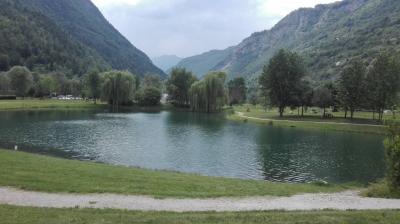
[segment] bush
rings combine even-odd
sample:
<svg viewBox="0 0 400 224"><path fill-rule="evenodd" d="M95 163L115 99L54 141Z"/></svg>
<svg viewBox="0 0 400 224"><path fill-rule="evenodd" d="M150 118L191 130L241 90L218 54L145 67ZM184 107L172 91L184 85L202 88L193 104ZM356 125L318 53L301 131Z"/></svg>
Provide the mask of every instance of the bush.
<svg viewBox="0 0 400 224"><path fill-rule="evenodd" d="M18 98L14 95L0 95L0 100L15 100Z"/></svg>
<svg viewBox="0 0 400 224"><path fill-rule="evenodd" d="M400 135L395 135L397 136L390 137L385 140L384 144L386 149L387 171L387 178L389 183L392 188L396 190L400 189Z"/></svg>
<svg viewBox="0 0 400 224"><path fill-rule="evenodd" d="M139 105L144 106L156 106L160 104L161 96L161 92L159 89L152 87L148 87L141 90L137 93L137 100Z"/></svg>
<svg viewBox="0 0 400 224"><path fill-rule="evenodd" d="M384 140L386 158L387 164L387 180L391 188L392 186L393 190L399 190L400 188L400 123L396 121L393 121L389 122L389 133L388 137Z"/></svg>

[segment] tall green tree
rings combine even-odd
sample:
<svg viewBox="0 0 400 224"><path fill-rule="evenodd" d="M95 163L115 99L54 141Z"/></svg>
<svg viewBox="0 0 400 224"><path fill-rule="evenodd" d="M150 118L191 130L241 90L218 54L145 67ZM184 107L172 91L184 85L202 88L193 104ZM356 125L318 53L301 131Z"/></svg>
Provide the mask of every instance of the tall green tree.
<svg viewBox="0 0 400 224"><path fill-rule="evenodd" d="M270 98L270 102L273 106L277 106L279 110L280 117L282 117L286 107L291 105L296 99L298 92L298 86L301 85L301 81L305 74L305 69L301 57L295 53L287 51L282 49L277 52L271 59L268 65L265 66L262 75L260 76L259 83L262 89L263 89L262 93L266 95Z"/></svg>
<svg viewBox="0 0 400 224"><path fill-rule="evenodd" d="M238 77L228 82L228 88L229 104L232 105L237 104L241 104L245 102L246 98L246 94L247 90L246 83L245 79L242 77Z"/></svg>
<svg viewBox="0 0 400 224"><path fill-rule="evenodd" d="M38 96L49 96L56 91L57 86L57 82L53 76L48 74L46 75L41 75L40 74L39 79L36 85L36 91L35 95Z"/></svg>
<svg viewBox="0 0 400 224"><path fill-rule="evenodd" d="M144 88L149 88L151 87L156 88L160 90L164 87L163 86L161 79L158 75L154 75L146 74L141 82L141 87Z"/></svg>
<svg viewBox="0 0 400 224"><path fill-rule="evenodd" d="M296 99L294 104L299 108L297 109L301 108L301 115L303 118L305 109L312 106L313 96L313 90L309 82L303 80L299 86L297 88L298 93L296 95Z"/></svg>
<svg viewBox="0 0 400 224"><path fill-rule="evenodd" d="M33 77L29 69L25 67L19 66L14 66L8 71L8 75L10 79L11 87L12 85L13 90L15 90L17 96L25 97L28 91L29 91L33 84Z"/></svg>
<svg viewBox="0 0 400 224"><path fill-rule="evenodd" d="M97 102L97 98L98 100L101 96L101 92L102 80L100 74L96 71L90 71L85 77L85 84L89 97L91 97L93 100L95 105Z"/></svg>
<svg viewBox="0 0 400 224"><path fill-rule="evenodd" d="M395 58L391 57L387 54L382 54L373 62L372 66L367 75L366 84L367 98L369 103L369 107L378 113L379 117L379 121L383 119L383 114L385 109L391 109L395 104L397 94L399 90L400 74L400 69L399 62Z"/></svg>
<svg viewBox="0 0 400 224"><path fill-rule="evenodd" d="M319 108L323 109L322 117L325 118L326 116L326 109L334 104L333 100L332 93L326 86L322 86L315 89L313 95L313 103L314 105L319 107Z"/></svg>
<svg viewBox="0 0 400 224"><path fill-rule="evenodd" d="M171 100L175 105L180 106L185 106L183 107L189 106L189 91L192 85L195 81L197 81L196 77L189 71L183 68L174 68L171 72L169 80L167 82L167 91L170 102Z"/></svg>
<svg viewBox="0 0 400 224"><path fill-rule="evenodd" d="M350 111L350 116L353 120L354 112L361 107L366 93L365 90L366 68L363 62L358 60L350 62L350 65L345 68L344 69L341 74L338 82L339 90L339 96L342 106L345 110L347 116L347 111Z"/></svg>
<svg viewBox="0 0 400 224"><path fill-rule="evenodd" d="M0 94L9 94L10 88L10 81L9 77L8 77L6 72L0 72Z"/></svg>
<svg viewBox="0 0 400 224"><path fill-rule="evenodd" d="M207 74L203 80L195 82L191 87L190 92L189 90L190 96L190 105L192 110L195 111L205 112L209 113L216 112L222 109L226 102L225 84L226 74L222 72L213 72L208 74Z"/></svg>
<svg viewBox="0 0 400 224"><path fill-rule="evenodd" d="M102 74L103 83L102 88L102 99L112 105L114 109L118 109L118 105L125 105L130 103L134 100L134 96L136 88L136 79L132 73L124 71L110 71Z"/></svg>
<svg viewBox="0 0 400 224"><path fill-rule="evenodd" d="M144 106L156 106L160 104L161 96L161 90L155 87L146 87L139 90L136 97L139 105Z"/></svg>

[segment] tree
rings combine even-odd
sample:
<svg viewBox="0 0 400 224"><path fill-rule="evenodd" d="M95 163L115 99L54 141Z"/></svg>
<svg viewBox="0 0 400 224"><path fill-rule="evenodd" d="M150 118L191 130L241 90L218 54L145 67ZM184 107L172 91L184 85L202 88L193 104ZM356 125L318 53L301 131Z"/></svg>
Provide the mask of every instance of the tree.
<svg viewBox="0 0 400 224"><path fill-rule="evenodd" d="M141 86L143 88L153 87L158 89L161 90L162 88L162 82L159 76L155 75L151 75L147 74L148 75L145 75L142 81Z"/></svg>
<svg viewBox="0 0 400 224"><path fill-rule="evenodd" d="M114 109L118 109L118 105L125 105L131 103L133 100L136 87L136 80L133 74L129 72L123 71L110 71L102 74L103 83L102 88L102 99L112 105Z"/></svg>
<svg viewBox="0 0 400 224"><path fill-rule="evenodd" d="M302 60L296 53L289 52L284 50L279 50L272 58L267 66L265 66L262 74L259 80L259 83L262 89L262 93L269 97L271 102L272 106L277 106L279 110L280 117L283 117L284 109L295 101L298 94L297 87L301 85L301 81L305 74L305 71Z"/></svg>
<svg viewBox="0 0 400 224"><path fill-rule="evenodd" d="M8 70L10 65L9 64L9 58L8 56L4 54L0 54L0 71L6 71Z"/></svg>
<svg viewBox="0 0 400 224"><path fill-rule="evenodd" d="M7 95L8 93L9 95L10 87L10 80L8 76L7 77L7 73L3 72L0 72L0 95L3 94Z"/></svg>
<svg viewBox="0 0 400 224"><path fill-rule="evenodd" d="M298 87L297 99L295 100L297 105L295 106L301 107L301 115L303 118L304 114L304 110L311 106L312 106L313 96L314 93L312 88L309 82L305 81L301 81L301 83Z"/></svg>
<svg viewBox="0 0 400 224"><path fill-rule="evenodd" d="M70 93L70 89L68 81L68 79L65 74L65 73L56 71L58 72L54 72L50 75L52 75L56 81L57 87L56 85L56 90L58 94L64 95L68 95Z"/></svg>
<svg viewBox="0 0 400 224"><path fill-rule="evenodd" d="M40 75L39 78L36 89L36 96L49 96L54 92L55 92L57 87L57 83L55 79L52 75Z"/></svg>
<svg viewBox="0 0 400 224"><path fill-rule="evenodd" d="M94 100L94 104L96 104L98 99L101 97L101 90L102 80L100 74L96 71L91 71L86 75L84 80L86 88L88 92L89 97L90 97Z"/></svg>
<svg viewBox="0 0 400 224"><path fill-rule="evenodd" d="M75 79L68 80L69 91L68 92L75 97L81 96L83 88L83 86L81 80L74 78Z"/></svg>
<svg viewBox="0 0 400 224"><path fill-rule="evenodd" d="M139 105L144 106L156 106L160 104L161 96L161 92L158 88L152 87L147 87L145 88L140 90L137 94L137 100Z"/></svg>
<svg viewBox="0 0 400 224"><path fill-rule="evenodd" d="M207 74L203 80L195 82L191 87L189 92L190 94L190 106L193 111L197 111L210 113L220 111L224 105L226 101L226 97L224 85L226 77L226 74L222 72L213 72L208 74Z"/></svg>
<svg viewBox="0 0 400 224"><path fill-rule="evenodd" d="M361 107L365 95L364 86L365 88L365 83L366 69L363 63L359 60L355 60L348 66L343 70L340 77L338 82L339 90L339 97L342 105L345 110L347 116L347 110L349 110L351 119L353 119L354 114L355 110Z"/></svg>
<svg viewBox="0 0 400 224"><path fill-rule="evenodd" d="M379 120L383 120L383 114L384 110L392 107L395 103L397 93L399 89L400 73L400 67L398 62L392 57L390 57L386 54L382 54L374 61L372 67L367 74L366 83L367 98L369 103L369 107L375 111L379 113Z"/></svg>
<svg viewBox="0 0 400 224"><path fill-rule="evenodd" d="M169 80L167 82L167 91L170 102L171 101L176 105L185 107L189 105L189 90L194 82L197 80L195 76L190 72L183 68L174 68L171 72Z"/></svg>
<svg viewBox="0 0 400 224"><path fill-rule="evenodd" d="M325 118L326 116L326 108L332 106L333 104L333 99L331 93L331 91L325 86L321 86L314 90L313 99L313 104L323 109L323 112L322 117Z"/></svg>
<svg viewBox="0 0 400 224"><path fill-rule="evenodd" d="M8 73L7 73L10 79L10 82L12 87L15 91L17 96L21 96L24 98L27 93L32 86L33 82L33 77L30 71L26 67L18 66L13 66Z"/></svg>
<svg viewBox="0 0 400 224"><path fill-rule="evenodd" d="M244 103L246 99L246 95L247 89L245 79L241 77L237 78L236 78L228 82L228 88L229 104L231 105L236 104L240 104Z"/></svg>

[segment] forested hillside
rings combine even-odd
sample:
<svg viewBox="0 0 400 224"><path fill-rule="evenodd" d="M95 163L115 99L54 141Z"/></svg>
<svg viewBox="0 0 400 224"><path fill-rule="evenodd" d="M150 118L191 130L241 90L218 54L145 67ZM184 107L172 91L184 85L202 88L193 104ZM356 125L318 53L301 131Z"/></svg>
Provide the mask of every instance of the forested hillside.
<svg viewBox="0 0 400 224"><path fill-rule="evenodd" d="M97 67L100 68L107 68L108 66L106 62L92 50L75 40L60 29L51 21L43 15L25 9L15 1L0 0L0 71L7 71L11 66L18 65L25 65L30 68L39 71L50 71L57 70L65 72L68 74L82 74L89 69Z"/></svg>
<svg viewBox="0 0 400 224"><path fill-rule="evenodd" d="M202 63L215 56L212 52L193 57L197 60L186 59L182 61L187 63L178 65L197 72L201 75L208 71L219 70L228 72L230 78L239 76L254 77L260 74L264 65L278 49L283 48L297 52L305 59L311 76L316 80L335 79L342 68L351 58L360 58L368 63L380 52L384 50L395 52L400 50L400 1L396 0L346 0L332 4L319 5L314 8L305 8L294 11L284 18L270 30L255 33L238 45L227 49L218 54L227 55L218 60L207 63Z"/></svg>
<svg viewBox="0 0 400 224"><path fill-rule="evenodd" d="M165 73L152 64L151 60L142 52L136 48L117 31L103 16L90 0L0 0L1 7L0 22L1 26L0 37L5 40L0 42L0 58L4 65L8 62L9 66L20 64L25 65L34 70L38 68L49 70L60 69L69 74L80 75L84 73L91 67L110 68L121 70L127 69L135 74L142 75L149 73L165 77Z"/></svg>

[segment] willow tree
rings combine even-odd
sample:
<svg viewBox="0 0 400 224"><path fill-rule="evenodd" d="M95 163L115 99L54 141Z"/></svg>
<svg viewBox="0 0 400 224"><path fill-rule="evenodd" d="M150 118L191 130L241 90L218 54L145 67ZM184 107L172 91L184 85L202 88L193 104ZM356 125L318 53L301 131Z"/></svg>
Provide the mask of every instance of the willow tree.
<svg viewBox="0 0 400 224"><path fill-rule="evenodd" d="M214 72L206 75L204 79L200 81L195 82L191 87L189 92L191 109L194 111L206 112L209 113L216 112L222 109L226 102L225 83L226 78L226 74L222 72Z"/></svg>
<svg viewBox="0 0 400 224"><path fill-rule="evenodd" d="M194 76L192 72L188 71L184 68L174 68L171 72L170 77L166 84L169 99L174 105L182 107L187 107L189 103L189 91L192 85L195 81L197 81L196 77Z"/></svg>
<svg viewBox="0 0 400 224"><path fill-rule="evenodd" d="M112 105L114 110L120 105L125 105L131 103L133 100L136 87L136 80L133 74L125 71L110 71L102 74L103 83L102 86L102 100L107 102Z"/></svg>

